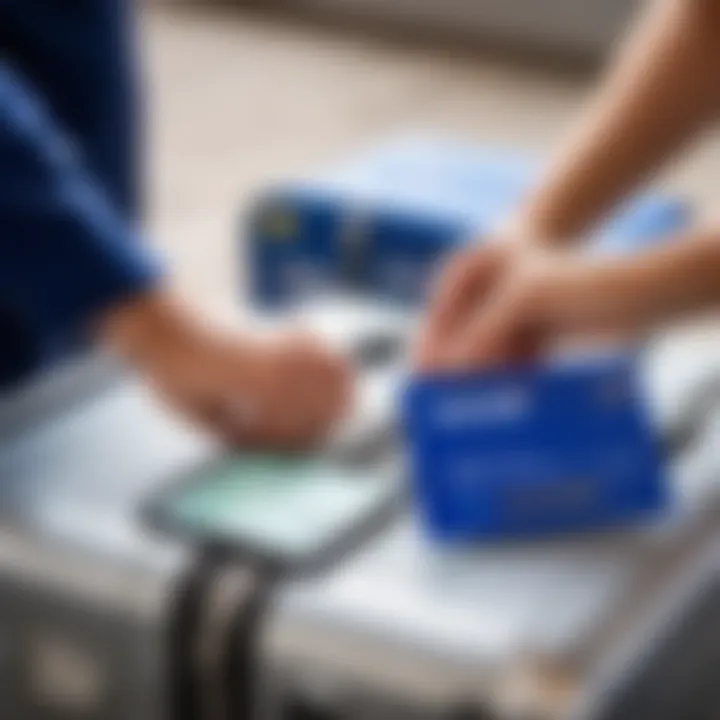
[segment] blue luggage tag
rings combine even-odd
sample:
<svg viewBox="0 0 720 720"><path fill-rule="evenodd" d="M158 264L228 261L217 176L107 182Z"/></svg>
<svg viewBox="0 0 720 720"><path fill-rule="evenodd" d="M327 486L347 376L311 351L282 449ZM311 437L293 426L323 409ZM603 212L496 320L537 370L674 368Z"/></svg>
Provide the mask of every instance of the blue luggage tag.
<svg viewBox="0 0 720 720"><path fill-rule="evenodd" d="M415 497L425 525L432 537L461 541L539 536L626 524L661 512L668 504L668 492L659 445L639 391L634 358L616 356L470 375L414 379L406 394L404 412Z"/></svg>

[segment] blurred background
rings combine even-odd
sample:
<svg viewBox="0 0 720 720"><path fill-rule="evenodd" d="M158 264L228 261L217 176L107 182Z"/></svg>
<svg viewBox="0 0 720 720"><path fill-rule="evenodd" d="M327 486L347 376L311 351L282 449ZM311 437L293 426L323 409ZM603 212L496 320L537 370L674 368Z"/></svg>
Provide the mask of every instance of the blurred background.
<svg viewBox="0 0 720 720"><path fill-rule="evenodd" d="M224 312L236 312L238 280L233 241L241 210L257 190L275 179L301 177L399 132L416 129L431 130L485 144L547 152L561 139L616 44L642 3L631 0L263 0L214 3L204 0L140 0L148 88L151 236L170 256L183 285L200 300ZM682 158L682 165L670 167L661 181L692 201L701 216L710 213L713 175L720 164L720 141L709 136Z"/></svg>
<svg viewBox="0 0 720 720"><path fill-rule="evenodd" d="M670 457L680 512L647 530L478 549L478 554L446 552L416 533L410 510L352 542L366 547L306 583L279 576L245 548L217 553L215 531L245 539L243 482L258 472L242 453L216 476L216 449L185 433L139 381L103 364L97 382L82 363L0 409L0 677L0 720L233 720L249 717L259 691L282 720L520 718L514 707L536 706L532 718L566 718L567 698L605 693L604 659L612 656L623 688L642 687L645 714L583 714L604 720L714 720L705 710L716 708L719 642L717 450L720 445L720 334L717 323L707 345L667 340L649 369L659 389L659 408L680 406L682 457ZM641 4L628 0L137 0L145 78L148 234L191 299L234 322L249 279L237 245L252 233L282 260L285 240L302 224L270 228L274 197L255 228L244 220L253 200L279 181L311 177L394 137L417 131L531 155L548 155L565 135ZM318 453L320 465L258 464L266 476L301 479L290 490L314 480L323 516L337 517L329 486L360 507L368 491L384 512L405 475L397 471L396 390L406 375L404 348L411 341L412 321L381 303L365 314L327 302L329 335L348 333L362 369L360 430L351 424L360 453ZM709 132L657 178L657 185L686 200L701 220L712 215L720 167L720 136ZM203 532L173 532L159 532L144 511L153 495L192 468ZM276 513L275 487L258 506L271 515L270 531L315 532L312 512L304 513L300 491ZM686 616L699 621L673 645L664 634ZM712 604L694 607L695 590L712 584ZM350 223L330 226L339 246ZM625 398L612 374L611 398ZM692 707L697 714L672 714L673 707ZM713 383L699 384L702 369Z"/></svg>

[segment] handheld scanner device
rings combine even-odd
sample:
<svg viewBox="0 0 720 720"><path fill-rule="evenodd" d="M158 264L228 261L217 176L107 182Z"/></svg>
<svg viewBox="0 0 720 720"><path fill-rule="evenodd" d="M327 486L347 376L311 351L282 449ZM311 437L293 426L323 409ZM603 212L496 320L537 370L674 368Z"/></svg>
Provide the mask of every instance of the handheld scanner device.
<svg viewBox="0 0 720 720"><path fill-rule="evenodd" d="M415 499L426 527L433 536L448 539L511 538L599 528L636 521L662 512L670 502L664 468L663 455L641 392L635 355L615 355L562 361L530 368L414 380L406 394L404 410Z"/></svg>

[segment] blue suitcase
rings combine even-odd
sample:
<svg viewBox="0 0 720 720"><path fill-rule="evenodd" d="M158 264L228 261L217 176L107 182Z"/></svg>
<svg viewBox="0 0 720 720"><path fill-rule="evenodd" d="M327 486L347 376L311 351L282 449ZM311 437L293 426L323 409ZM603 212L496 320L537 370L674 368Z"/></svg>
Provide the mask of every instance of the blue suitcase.
<svg viewBox="0 0 720 720"><path fill-rule="evenodd" d="M657 514L668 506L668 488L663 470L662 455L638 385L633 357L601 356L568 362L453 377L420 378L413 380L405 398L404 411L415 500L425 527L433 537L456 541L537 536L626 524Z"/></svg>
<svg viewBox="0 0 720 720"><path fill-rule="evenodd" d="M515 152L484 149L432 137L412 136L383 146L316 178L279 185L264 192L255 204L249 221L249 257L251 297L259 307L281 307L309 295L347 289L409 304L422 302L438 262L451 251L487 234L509 215L542 170L541 164ZM604 251L635 251L674 234L686 224L691 210L681 199L654 195L634 199L596 233L597 246Z"/></svg>

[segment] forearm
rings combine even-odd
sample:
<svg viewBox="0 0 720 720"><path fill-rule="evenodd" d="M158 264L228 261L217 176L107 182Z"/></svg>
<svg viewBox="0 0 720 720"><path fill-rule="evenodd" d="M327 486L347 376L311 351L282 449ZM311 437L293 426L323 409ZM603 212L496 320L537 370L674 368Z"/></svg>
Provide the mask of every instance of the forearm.
<svg viewBox="0 0 720 720"><path fill-rule="evenodd" d="M629 39L576 131L565 144L547 176L510 225L521 233L560 242L582 234L624 195L629 192L696 131L715 116L720 106L720 5L712 0L660 0Z"/></svg>
<svg viewBox="0 0 720 720"><path fill-rule="evenodd" d="M548 283L541 312L548 324L561 333L592 329L613 329L644 330L705 311L720 310L720 232L712 234L697 234L643 255L599 261L591 259L579 259L575 270L559 274L558 279Z"/></svg>

